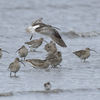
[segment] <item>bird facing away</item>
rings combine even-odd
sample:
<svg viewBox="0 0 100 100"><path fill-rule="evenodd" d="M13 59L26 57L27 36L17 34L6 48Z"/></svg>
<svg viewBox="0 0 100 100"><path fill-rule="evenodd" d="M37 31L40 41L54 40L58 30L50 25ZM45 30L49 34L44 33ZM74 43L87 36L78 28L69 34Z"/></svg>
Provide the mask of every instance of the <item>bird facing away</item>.
<svg viewBox="0 0 100 100"><path fill-rule="evenodd" d="M46 90L50 90L51 86L50 82L48 82L44 84L45 91Z"/></svg>
<svg viewBox="0 0 100 100"><path fill-rule="evenodd" d="M52 67L56 67L58 65L62 66L60 64L62 61L62 53L59 51L54 54L50 54L52 55L47 56L45 60L49 60L50 64Z"/></svg>
<svg viewBox="0 0 100 100"><path fill-rule="evenodd" d="M25 42L25 44L26 44L31 48L34 50L32 51L36 51L37 48L42 45L43 41L43 38L39 38L41 39L36 39L29 42ZM36 50L33 49L34 47L35 49ZM29 50L31 51L31 49Z"/></svg>
<svg viewBox="0 0 100 100"><path fill-rule="evenodd" d="M50 43L45 45L44 49L48 52L48 56L49 55L53 54L57 52L57 49L56 44L51 41L50 42Z"/></svg>
<svg viewBox="0 0 100 100"><path fill-rule="evenodd" d="M0 60L2 56L2 52L5 52L10 53L6 51L1 49L0 47Z"/></svg>
<svg viewBox="0 0 100 100"><path fill-rule="evenodd" d="M97 53L95 50L91 50L91 49L87 47L85 50L81 50L73 52L75 55L81 59L81 61L84 60L84 62L86 58L87 59L90 55L90 51L93 51Z"/></svg>
<svg viewBox="0 0 100 100"><path fill-rule="evenodd" d="M8 69L10 70L10 77L12 72L15 73L14 76L16 76L16 73L19 71L20 67L19 61L20 62L25 66L24 63L19 60L19 58L15 58L14 62L13 62L10 64Z"/></svg>
<svg viewBox="0 0 100 100"><path fill-rule="evenodd" d="M30 26L26 28L26 32L31 33L32 34L30 40L35 32L36 32L40 34L42 34L48 36L55 42L60 46L63 47L67 47L65 43L59 33L56 29L59 29L55 27L50 26L52 25L47 25L43 23L42 24L42 19L44 18L40 18L40 19L35 20L37 21L32 22L31 26Z"/></svg>
<svg viewBox="0 0 100 100"><path fill-rule="evenodd" d="M18 50L19 55L22 59L23 56L25 61L25 58L28 54L28 49L23 45L21 48L16 51L17 52Z"/></svg>
<svg viewBox="0 0 100 100"><path fill-rule="evenodd" d="M48 67L49 67L50 62L47 60L34 59L26 59L27 64L28 63L33 67L37 69L44 69Z"/></svg>

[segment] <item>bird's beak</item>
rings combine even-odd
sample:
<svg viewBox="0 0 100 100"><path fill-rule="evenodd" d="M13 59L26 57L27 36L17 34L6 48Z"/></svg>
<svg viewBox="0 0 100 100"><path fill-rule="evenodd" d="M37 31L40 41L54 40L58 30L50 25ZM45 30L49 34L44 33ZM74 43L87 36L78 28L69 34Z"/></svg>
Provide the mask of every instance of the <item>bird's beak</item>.
<svg viewBox="0 0 100 100"><path fill-rule="evenodd" d="M52 27L59 30L60 30L60 29L56 27Z"/></svg>
<svg viewBox="0 0 100 100"><path fill-rule="evenodd" d="M95 50L90 49L90 51L93 51L97 53Z"/></svg>
<svg viewBox="0 0 100 100"><path fill-rule="evenodd" d="M3 52L10 53L8 51L2 50Z"/></svg>
<svg viewBox="0 0 100 100"><path fill-rule="evenodd" d="M20 50L19 48L15 53Z"/></svg>
<svg viewBox="0 0 100 100"><path fill-rule="evenodd" d="M21 61L19 59L19 63L20 61L25 67L25 64Z"/></svg>
<svg viewBox="0 0 100 100"><path fill-rule="evenodd" d="M48 42L47 41L43 39L43 41L45 41L48 45Z"/></svg>

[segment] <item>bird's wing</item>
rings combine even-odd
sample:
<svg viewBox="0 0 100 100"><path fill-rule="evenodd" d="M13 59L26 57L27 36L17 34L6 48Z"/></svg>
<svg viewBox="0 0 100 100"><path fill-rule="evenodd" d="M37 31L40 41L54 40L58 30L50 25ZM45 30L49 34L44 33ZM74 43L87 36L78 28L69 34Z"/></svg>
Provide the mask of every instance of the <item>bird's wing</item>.
<svg viewBox="0 0 100 100"><path fill-rule="evenodd" d="M9 66L8 70L9 68L10 70L13 66L14 62L12 62Z"/></svg>
<svg viewBox="0 0 100 100"><path fill-rule="evenodd" d="M55 57L55 55L53 54L49 55L44 59L47 60L54 59Z"/></svg>
<svg viewBox="0 0 100 100"><path fill-rule="evenodd" d="M24 43L29 45L30 44L31 45L36 43L37 41L37 39L33 40L29 42L26 42Z"/></svg>
<svg viewBox="0 0 100 100"><path fill-rule="evenodd" d="M45 60L37 59L32 59L33 61L39 63L43 63L44 61Z"/></svg>
<svg viewBox="0 0 100 100"><path fill-rule="evenodd" d="M52 35L51 36L52 40L62 47L67 47L61 36L59 34L57 30L53 29Z"/></svg>
<svg viewBox="0 0 100 100"><path fill-rule="evenodd" d="M45 61L44 60L36 59L26 59L26 62L29 62L33 64L36 63L44 63Z"/></svg>
<svg viewBox="0 0 100 100"><path fill-rule="evenodd" d="M30 42L31 46L32 44L36 44L38 40L36 39L31 41Z"/></svg>
<svg viewBox="0 0 100 100"><path fill-rule="evenodd" d="M41 23L42 23L42 19L44 18L40 18L36 20L31 23L32 27L34 24Z"/></svg>
<svg viewBox="0 0 100 100"><path fill-rule="evenodd" d="M28 61L33 67L37 66L38 67L44 66L43 65L45 61L37 59L30 59L30 61Z"/></svg>
<svg viewBox="0 0 100 100"><path fill-rule="evenodd" d="M80 56L85 55L86 51L84 50L79 50L81 51L77 51L73 53L79 57L82 57Z"/></svg>
<svg viewBox="0 0 100 100"><path fill-rule="evenodd" d="M65 43L59 34L58 31L51 27L45 27L41 28L38 28L36 29L38 33L45 35L46 35L52 38L52 40L62 47L67 47Z"/></svg>

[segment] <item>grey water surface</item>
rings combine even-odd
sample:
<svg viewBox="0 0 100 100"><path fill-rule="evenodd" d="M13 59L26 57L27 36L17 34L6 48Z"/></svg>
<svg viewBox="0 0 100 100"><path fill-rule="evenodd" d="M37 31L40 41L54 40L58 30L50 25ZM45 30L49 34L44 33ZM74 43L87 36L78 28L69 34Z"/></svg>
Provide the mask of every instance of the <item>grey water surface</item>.
<svg viewBox="0 0 100 100"><path fill-rule="evenodd" d="M9 54L3 52L3 56L0 60L0 100L99 100L100 98L100 0L45 0L0 0L0 48L1 48L9 52ZM25 32L25 28L30 25L32 21L33 21L39 18L43 18L43 22L50 25L60 28L59 32L64 40L68 48L63 48L57 45L58 51L61 51L63 56L63 60L61 63L61 67L55 68L39 69L35 69L25 62L26 67L21 64L21 68L17 74L17 77L10 77L10 72L8 71L8 67L11 62L13 62L16 57L19 57L18 53L15 53L17 49L19 49L25 42L29 41L31 34ZM96 53L91 51L91 55L85 62L81 62L81 60L72 53L78 50L84 49L88 47L98 52ZM48 55L44 49L45 43L44 41L42 45L36 50L39 52L30 52L26 58L43 59ZM43 37L47 42L52 40L48 37L35 33L32 39ZM51 91L45 91L44 86L45 82L50 82L52 86ZM68 33L70 31L76 34ZM79 35L83 33L83 36ZM89 36L85 35L89 33ZM25 45L28 49L29 50L28 46Z"/></svg>

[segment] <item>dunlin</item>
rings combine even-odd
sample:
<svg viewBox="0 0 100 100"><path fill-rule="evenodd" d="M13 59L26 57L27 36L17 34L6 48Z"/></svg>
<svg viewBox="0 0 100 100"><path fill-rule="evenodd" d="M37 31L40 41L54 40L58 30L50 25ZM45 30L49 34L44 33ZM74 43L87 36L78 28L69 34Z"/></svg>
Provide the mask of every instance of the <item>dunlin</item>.
<svg viewBox="0 0 100 100"><path fill-rule="evenodd" d="M53 54L57 52L57 49L56 44L51 41L50 42L50 43L45 45L44 49L48 52L48 56L49 55Z"/></svg>
<svg viewBox="0 0 100 100"><path fill-rule="evenodd" d="M27 64L28 63L33 67L37 69L44 69L48 67L49 67L50 62L47 60L34 59L26 59Z"/></svg>
<svg viewBox="0 0 100 100"><path fill-rule="evenodd" d="M50 90L51 86L50 82L48 82L44 84L45 91L46 90Z"/></svg>
<svg viewBox="0 0 100 100"><path fill-rule="evenodd" d="M57 53L47 56L45 60L49 60L50 64L52 67L56 67L58 64L59 66L62 61L62 54L59 50Z"/></svg>
<svg viewBox="0 0 100 100"><path fill-rule="evenodd" d="M39 18L41 19L38 19L31 24L31 26L27 27L26 30L28 33L34 34L35 32L45 35L49 36L50 38L60 46L63 47L67 47L65 43L57 30L56 31L57 27L55 30L55 27L50 26L52 25L47 25L43 23L42 24L42 19L44 18ZM31 37L32 39L33 34Z"/></svg>
<svg viewBox="0 0 100 100"><path fill-rule="evenodd" d="M20 58L15 58L14 62L13 62L10 64L8 69L10 70L10 77L12 72L15 73L14 76L16 76L16 73L19 71L20 67L19 61L20 62L25 66L25 64L18 59Z"/></svg>
<svg viewBox="0 0 100 100"><path fill-rule="evenodd" d="M1 49L0 47L0 60L2 56L2 52L5 52L10 53L6 51Z"/></svg>
<svg viewBox="0 0 100 100"><path fill-rule="evenodd" d="M43 41L43 38L39 38L41 39L36 39L29 42L25 42L25 44L26 44L31 48L36 48L34 49L36 50L32 49L34 50L32 51L36 51L37 48L42 45Z"/></svg>
<svg viewBox="0 0 100 100"><path fill-rule="evenodd" d="M87 59L90 55L90 51L93 51L97 53L95 50L91 50L90 48L86 48L85 50L81 50L73 52L75 55L81 59L81 61L84 60L84 62L86 58Z"/></svg>
<svg viewBox="0 0 100 100"><path fill-rule="evenodd" d="M25 61L25 58L28 54L28 49L23 45L21 48L16 51L17 52L18 50L19 55L22 59L23 56Z"/></svg>

